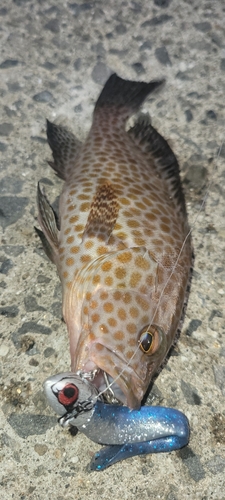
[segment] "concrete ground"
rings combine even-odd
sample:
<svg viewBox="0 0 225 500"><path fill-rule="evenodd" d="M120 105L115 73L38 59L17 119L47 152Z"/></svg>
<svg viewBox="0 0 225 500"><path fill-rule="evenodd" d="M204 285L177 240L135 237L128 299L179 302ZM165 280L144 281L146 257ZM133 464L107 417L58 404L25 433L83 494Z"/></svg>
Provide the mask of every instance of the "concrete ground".
<svg viewBox="0 0 225 500"><path fill-rule="evenodd" d="M0 36L1 40L0 75L1 116L0 121L0 151L1 159L0 198L1 246L0 252L1 322L0 363L1 421L1 464L0 499L32 500L147 499L183 500L188 499L225 499L225 329L224 325L225 285L225 169L224 164L225 98L225 3L221 0L117 0L85 2L42 0L0 0ZM191 428L190 445L180 452L136 457L120 463L101 473L89 472L88 465L93 454L100 448L80 433L73 437L58 426L56 416L48 407L43 396L42 383L47 376L69 369L70 363L66 329L61 320L61 297L60 284L54 266L47 261L33 227L36 223L36 185L40 179L51 201L56 200L61 188L61 182L46 164L50 154L45 135L45 118L68 124L82 138L89 129L94 103L106 79L113 70L124 78L147 80L166 77L166 86L145 104L155 126L170 142L180 162L196 256L192 289L181 337L166 367L162 370L153 387L153 402L178 408L188 416Z"/></svg>

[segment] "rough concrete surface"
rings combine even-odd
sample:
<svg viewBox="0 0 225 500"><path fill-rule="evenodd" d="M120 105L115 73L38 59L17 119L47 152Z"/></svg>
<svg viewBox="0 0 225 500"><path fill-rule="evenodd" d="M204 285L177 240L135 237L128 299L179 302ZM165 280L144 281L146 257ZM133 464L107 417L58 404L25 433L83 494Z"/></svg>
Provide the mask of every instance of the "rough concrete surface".
<svg viewBox="0 0 225 500"><path fill-rule="evenodd" d="M1 323L0 361L1 377L1 440L0 499L32 500L147 499L225 499L225 329L224 325L225 295L225 148L223 144L225 127L225 5L223 0L101 0L97 1L1 0L0 9L1 24L0 85L1 108L0 127L0 153L1 157L0 196L1 247L0 251ZM147 80L166 77L166 86L146 102L144 108L150 112L153 125L169 140L180 162L196 256L192 288L181 337L167 364L156 380L152 390L154 402L178 408L188 416L191 429L190 445L179 452L131 458L100 473L88 471L89 458L100 448L81 434L72 436L58 426L56 417L47 405L43 396L42 383L46 377L70 367L67 333L61 318L60 284L54 267L46 258L33 228L36 223L36 185L40 179L51 201L55 201L61 189L61 182L46 164L50 154L45 135L45 117L69 125L81 139L89 129L94 102L107 78L113 70L124 78Z"/></svg>

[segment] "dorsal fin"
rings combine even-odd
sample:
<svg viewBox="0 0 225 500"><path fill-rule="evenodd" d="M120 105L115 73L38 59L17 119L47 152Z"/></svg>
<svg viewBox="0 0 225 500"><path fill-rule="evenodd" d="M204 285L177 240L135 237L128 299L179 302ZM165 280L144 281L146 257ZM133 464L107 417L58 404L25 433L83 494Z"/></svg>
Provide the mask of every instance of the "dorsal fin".
<svg viewBox="0 0 225 500"><path fill-rule="evenodd" d="M47 198L40 188L40 184L38 183L37 195L38 213L38 220L44 234L44 236L48 243L48 247L44 239L38 231L38 234L44 244L44 248L49 258L54 262L56 257L58 253L58 234L59 232L57 227L57 223L56 216L53 209L47 199ZM53 249L51 253L49 249L49 246Z"/></svg>
<svg viewBox="0 0 225 500"><path fill-rule="evenodd" d="M112 185L108 183L102 185L98 188L91 205L90 210L87 222L83 235L83 239L89 237L96 237L106 243L108 240L112 232L118 215L119 207L116 194L114 189Z"/></svg>
<svg viewBox="0 0 225 500"><path fill-rule="evenodd" d="M64 180L68 179L70 168L73 167L73 163L79 151L81 144L79 140L65 127L54 124L47 120L47 134L48 142L53 154L54 162L48 161L49 165L53 168L59 177Z"/></svg>
<svg viewBox="0 0 225 500"><path fill-rule="evenodd" d="M173 199L175 199L178 203L183 213L186 215L186 205L180 178L180 171L178 162L172 150L166 140L152 127L149 115L147 114L140 113L136 123L129 131L129 135L133 140L149 158L150 162L154 161L155 168L166 181L168 186L169 193Z"/></svg>
<svg viewBox="0 0 225 500"><path fill-rule="evenodd" d="M101 108L113 110L112 108L120 109L120 114L123 113L124 121L132 114L137 111L149 93L152 92L164 83L164 80L158 81L152 81L148 83L125 80L119 77L115 74L112 74L107 81L96 103L94 114L96 114Z"/></svg>

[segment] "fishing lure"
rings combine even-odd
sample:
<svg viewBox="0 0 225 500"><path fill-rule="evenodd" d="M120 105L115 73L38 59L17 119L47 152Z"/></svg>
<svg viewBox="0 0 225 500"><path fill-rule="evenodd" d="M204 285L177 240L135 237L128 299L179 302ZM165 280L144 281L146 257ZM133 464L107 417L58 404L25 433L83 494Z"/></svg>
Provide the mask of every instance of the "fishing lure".
<svg viewBox="0 0 225 500"><path fill-rule="evenodd" d="M131 410L127 407L118 405L106 404L100 400L96 387L89 381L79 375L69 372L58 374L47 379L44 384L44 389L49 403L56 413L60 415L59 422L62 427L75 426L94 442L110 445L96 453L90 464L91 470L103 470L121 460L137 455L164 452L170 452L187 445L189 437L189 427L187 418L183 413L175 409L158 406L143 406L138 410Z"/></svg>

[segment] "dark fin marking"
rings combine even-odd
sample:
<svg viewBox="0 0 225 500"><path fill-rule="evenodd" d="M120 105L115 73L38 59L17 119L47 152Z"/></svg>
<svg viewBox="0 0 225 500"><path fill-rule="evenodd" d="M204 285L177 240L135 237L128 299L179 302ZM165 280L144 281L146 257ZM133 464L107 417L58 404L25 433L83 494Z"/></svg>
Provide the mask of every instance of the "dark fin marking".
<svg viewBox="0 0 225 500"><path fill-rule="evenodd" d="M96 237L102 241L107 242L112 232L118 215L119 207L116 194L112 185L107 183L102 185L98 188L91 205L90 211L85 229L83 235L83 239L87 237Z"/></svg>
<svg viewBox="0 0 225 500"><path fill-rule="evenodd" d="M56 173L61 179L66 180L67 176L67 171L75 159L81 146L80 141L66 128L62 126L57 125L47 120L47 136L49 145L52 151L54 162L50 161L48 162L50 166L54 169Z"/></svg>
<svg viewBox="0 0 225 500"><path fill-rule="evenodd" d="M56 257L58 250L58 231L56 219L54 211L51 206L47 199L47 198L40 188L40 184L38 182L37 194L38 212L39 212L38 216L38 220L42 228L44 235L52 249L52 250Z"/></svg>
<svg viewBox="0 0 225 500"><path fill-rule="evenodd" d="M95 109L95 113L101 108L124 108L124 119L127 119L132 113L136 112L144 101L148 94L154 91L164 83L164 80L158 81L152 81L148 83L144 82L131 81L122 79L115 74L112 74L107 81L96 103Z"/></svg>
<svg viewBox="0 0 225 500"><path fill-rule="evenodd" d="M41 230L34 226L34 228L41 241L43 248L48 258L55 264L55 255L54 251L52 247L48 241L44 234Z"/></svg>
<svg viewBox="0 0 225 500"><path fill-rule="evenodd" d="M149 155L149 160L154 162L155 168L166 181L168 186L169 193L176 201L179 205L184 215L186 215L186 207L184 195L180 177L180 171L178 162L172 150L166 140L152 127L149 115L141 113L140 114L136 123L129 131L128 134L137 145L141 146L142 151L147 155Z"/></svg>

